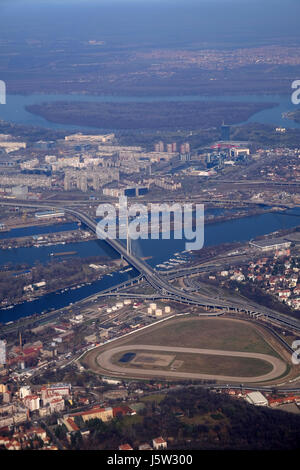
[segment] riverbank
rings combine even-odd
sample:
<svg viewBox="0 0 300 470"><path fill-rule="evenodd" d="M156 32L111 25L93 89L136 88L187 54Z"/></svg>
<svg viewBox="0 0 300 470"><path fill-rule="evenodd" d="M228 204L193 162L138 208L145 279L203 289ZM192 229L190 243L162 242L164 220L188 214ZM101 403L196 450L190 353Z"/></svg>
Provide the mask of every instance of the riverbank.
<svg viewBox="0 0 300 470"><path fill-rule="evenodd" d="M57 257L63 258L58 260L52 258L46 265L36 265L29 269L17 270L6 270L0 273L0 294L3 299L4 293L7 292L6 298L0 304L0 308L7 310L25 302L31 302L46 295L53 294L59 294L71 290L77 289L91 284L102 279L104 275L109 275L120 268L120 264L118 260L112 261L107 258L98 256L82 259L80 266L74 257L65 259L63 257L73 253L71 252L57 253Z"/></svg>
<svg viewBox="0 0 300 470"><path fill-rule="evenodd" d="M73 243L82 242L96 239L95 235L89 232L78 229L71 231L66 231L50 233L36 235L32 235L15 237L11 237L2 239L0 237L0 249L3 250L14 249L18 248L51 246L62 245Z"/></svg>
<svg viewBox="0 0 300 470"><path fill-rule="evenodd" d="M254 238L276 231L292 229L300 224L300 208L291 210L293 215L288 216L289 212L283 213L267 213L228 221L215 224L208 224L205 230L205 247L217 247L224 244L249 241ZM116 272L104 277L90 285L59 294L61 295L52 294L46 295L34 301L19 305L9 310L0 310L0 322L5 323L35 314L39 315L45 311L60 309L122 282L136 276L137 272L133 270L125 273ZM153 256L149 260L149 264L154 267L174 257L174 254L184 252L186 239L157 240L134 240L132 246L134 253L141 257ZM13 263L27 262L31 267L37 259L42 263L54 249L50 247L36 247L2 251L1 260L4 265L9 261ZM105 254L115 259L119 259L115 252L103 241L97 240L92 240L84 243L75 243L68 247L68 251L73 250L77 251L76 260L90 256ZM58 245L56 251L63 251Z"/></svg>
<svg viewBox="0 0 300 470"><path fill-rule="evenodd" d="M77 222L56 222L50 226L48 223L35 224L31 224L31 221L26 222L21 225L16 225L9 230L0 232L0 249L10 249L33 246L38 247L92 240L97 240L96 235L83 230L79 227ZM282 212L282 209L274 208L262 208L258 206L250 209L247 207L237 209L233 206L225 209L211 207L205 210L205 225L209 225L261 214L272 212ZM172 219L170 225L172 232L174 229L174 223ZM225 212L225 214L211 213L215 211ZM162 233L162 227L160 227L160 233Z"/></svg>

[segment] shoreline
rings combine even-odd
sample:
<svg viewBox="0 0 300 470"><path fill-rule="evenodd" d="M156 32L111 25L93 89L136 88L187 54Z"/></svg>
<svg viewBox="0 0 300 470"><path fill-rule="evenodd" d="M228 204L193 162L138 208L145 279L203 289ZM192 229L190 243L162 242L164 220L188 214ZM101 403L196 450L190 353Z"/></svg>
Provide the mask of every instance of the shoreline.
<svg viewBox="0 0 300 470"><path fill-rule="evenodd" d="M35 317L39 318L41 314L42 313L35 313L31 316L32 315L25 315L13 320L13 323L23 321L34 321L31 319ZM70 306L70 303L64 306L59 308L57 311L60 311ZM297 226L296 224L295 226L285 230L293 232ZM229 245L225 242L215 246L221 247L225 246ZM82 299L75 302L76 303L85 301L89 296L87 296ZM269 213L273 211L269 210L265 212ZM46 312L49 313L53 313L52 309L51 311ZM267 236L271 234L269 234L264 235ZM11 323L9 322L5 322L5 324L7 323ZM251 216L252 215L248 216L251 217ZM236 216L235 219L237 218ZM53 310L56 311L55 309Z"/></svg>
<svg viewBox="0 0 300 470"><path fill-rule="evenodd" d="M269 213L275 213L284 214L285 210L275 208L255 209L241 213L236 213L205 218L205 225L209 225L227 222L233 220L241 219ZM37 242L33 240L31 246L26 243L33 238L33 235L23 235L25 236L11 237L0 239L0 250L6 250L11 248L1 248L1 245L5 244L5 242L14 241L14 242L23 240L25 243L12 248L19 248L24 247L29 248L35 246ZM46 233L38 234L41 236L47 236L55 234L72 233L76 233L78 229L67 231L57 231L59 232L51 231ZM41 226L38 224L33 224L25 224L21 226L16 226L15 229L23 229ZM47 226L51 227L54 225L63 225L66 223L76 223L73 221L66 221L62 222L56 222L50 225L42 224L41 227ZM91 236L88 240L79 238L75 242L97 240L97 236ZM52 246L62 243L59 241L54 242L56 243L47 242L47 245ZM170 228L173 233L174 230L174 221L170 221ZM159 233L163 233L161 225L160 226ZM75 240L69 240L65 244L71 243ZM44 246L46 242L44 243L40 243L39 246ZM176 230L181 229L178 226ZM194 217L192 222L195 222ZM3 230L0 234L5 232ZM10 233L9 231L5 233Z"/></svg>

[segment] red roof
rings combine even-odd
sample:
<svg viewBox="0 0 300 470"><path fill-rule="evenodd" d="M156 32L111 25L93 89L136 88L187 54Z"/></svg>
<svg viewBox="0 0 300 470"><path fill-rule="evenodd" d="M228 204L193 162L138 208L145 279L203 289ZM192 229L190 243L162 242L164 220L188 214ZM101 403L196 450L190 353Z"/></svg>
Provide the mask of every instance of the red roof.
<svg viewBox="0 0 300 470"><path fill-rule="evenodd" d="M79 428L76 424L73 419L69 418L66 419L66 420L68 424L69 424L73 431L78 431L79 429Z"/></svg>
<svg viewBox="0 0 300 470"><path fill-rule="evenodd" d="M120 414L125 416L126 415L133 413L133 411L130 407L126 406L121 406L117 407L114 407L113 410L113 417L115 417Z"/></svg>
<svg viewBox="0 0 300 470"><path fill-rule="evenodd" d="M81 416L93 414L98 413L102 413L108 410L106 409L108 408L93 408L87 411L75 413L70 416Z"/></svg>
<svg viewBox="0 0 300 470"><path fill-rule="evenodd" d="M163 444L167 442L161 437L159 437L152 440L157 444Z"/></svg>
<svg viewBox="0 0 300 470"><path fill-rule="evenodd" d="M133 450L133 448L127 443L119 446L119 450Z"/></svg>

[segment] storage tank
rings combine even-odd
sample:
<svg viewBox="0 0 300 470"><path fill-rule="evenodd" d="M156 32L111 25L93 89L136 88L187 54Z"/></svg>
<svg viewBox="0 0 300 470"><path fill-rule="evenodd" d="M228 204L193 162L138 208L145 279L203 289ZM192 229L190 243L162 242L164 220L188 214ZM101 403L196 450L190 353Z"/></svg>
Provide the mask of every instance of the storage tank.
<svg viewBox="0 0 300 470"><path fill-rule="evenodd" d="M153 312L151 307L150 306L147 310L147 313L151 315Z"/></svg>
<svg viewBox="0 0 300 470"><path fill-rule="evenodd" d="M107 308L106 311L107 313L111 313L112 311L112 309L111 308Z"/></svg>
<svg viewBox="0 0 300 470"><path fill-rule="evenodd" d="M162 316L162 310L160 309L156 309L155 311L155 315L158 316Z"/></svg>
<svg viewBox="0 0 300 470"><path fill-rule="evenodd" d="M122 308L123 307L123 303L121 302L117 302L116 305L117 308Z"/></svg>
<svg viewBox="0 0 300 470"><path fill-rule="evenodd" d="M150 305L149 305L152 310L156 310L156 306L157 308L156 303L150 303Z"/></svg>
<svg viewBox="0 0 300 470"><path fill-rule="evenodd" d="M165 313L170 313L171 311L171 310L170 306L165 306Z"/></svg>
<svg viewBox="0 0 300 470"><path fill-rule="evenodd" d="M131 304L131 300L129 299L125 299L124 301L124 305L130 305Z"/></svg>

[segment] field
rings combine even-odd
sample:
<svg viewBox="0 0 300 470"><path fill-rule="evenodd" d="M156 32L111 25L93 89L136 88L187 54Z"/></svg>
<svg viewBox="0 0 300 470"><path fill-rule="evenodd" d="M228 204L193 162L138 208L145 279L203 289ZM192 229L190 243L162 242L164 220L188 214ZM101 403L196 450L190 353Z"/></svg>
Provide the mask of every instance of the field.
<svg viewBox="0 0 300 470"><path fill-rule="evenodd" d="M138 344L159 345L189 347L194 348L220 349L226 351L254 352L275 355L277 355L273 348L269 345L261 332L251 324L239 321L217 318L204 319L198 318L186 318L186 319L170 323L166 323L157 327L152 328L143 333L135 335L127 344Z"/></svg>
<svg viewBox="0 0 300 470"><path fill-rule="evenodd" d="M116 341L108 345L90 352L83 358L83 363L95 372L117 376L124 376L145 378L149 377L183 379L209 379L225 381L258 382L269 381L285 374L287 369L286 364L281 358L278 347L273 337L263 329L245 321L222 318L211 318L185 317L154 326L130 336Z"/></svg>
<svg viewBox="0 0 300 470"><path fill-rule="evenodd" d="M136 352L136 358L130 361L130 368L136 368L146 370L150 368L153 370L159 370L185 372L189 372L194 373L200 370L205 374L210 374L212 370L217 375L247 376L251 377L266 374L272 371L272 365L269 363L260 359L244 357L240 357L222 356L206 354L200 354L178 353L173 356L173 360L170 361L170 355L161 353L159 354L148 353L145 351L136 351L132 348L132 352ZM128 364L120 363L118 359L121 353L111 357L112 364L116 364L128 369Z"/></svg>

